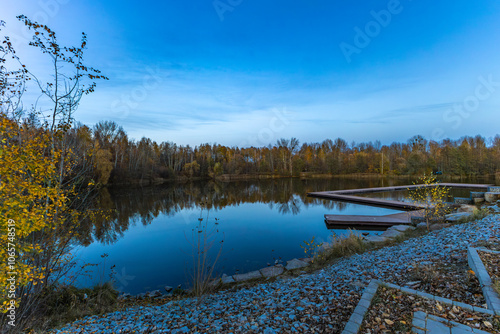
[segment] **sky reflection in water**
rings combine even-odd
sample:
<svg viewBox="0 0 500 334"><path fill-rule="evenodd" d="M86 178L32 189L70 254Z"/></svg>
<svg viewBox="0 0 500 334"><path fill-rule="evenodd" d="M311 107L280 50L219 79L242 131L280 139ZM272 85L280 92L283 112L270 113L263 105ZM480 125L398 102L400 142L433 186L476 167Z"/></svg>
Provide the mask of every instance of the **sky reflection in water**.
<svg viewBox="0 0 500 334"><path fill-rule="evenodd" d="M317 242L328 241L334 231L338 236L349 232L342 230L328 230L324 222L324 214L348 214L381 215L399 212L394 210L306 197L306 192L410 184L408 180L352 180L332 179L322 180L279 179L224 183L204 182L131 189L113 189L108 193L101 194L101 207L114 210L113 219L89 227L88 234L80 241L87 246L78 247L79 263L103 263L101 255L107 253L105 275L91 274L92 278L79 281L81 285L95 284L101 279L107 279L110 265L116 265L116 286L122 291L134 294L159 289L163 291L164 285L188 287L188 272L192 258L192 233L201 217L211 225L218 219L216 242L212 250L214 256L218 248L218 242L223 241L223 251L217 267L218 275L240 273L261 269L278 259L287 260L304 257L304 250L299 246L315 237ZM400 197L391 195L393 200Z"/></svg>

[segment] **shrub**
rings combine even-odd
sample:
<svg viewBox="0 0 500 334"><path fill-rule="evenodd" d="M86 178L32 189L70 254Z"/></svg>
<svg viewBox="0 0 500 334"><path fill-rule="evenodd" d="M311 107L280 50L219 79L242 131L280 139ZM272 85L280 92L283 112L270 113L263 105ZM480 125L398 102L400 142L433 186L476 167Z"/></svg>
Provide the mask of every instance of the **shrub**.
<svg viewBox="0 0 500 334"><path fill-rule="evenodd" d="M419 179L419 187L409 192L409 199L415 203L423 206L425 223L426 222L428 231L430 231L430 223L435 221L444 220L444 216L447 212L447 208L448 206L446 202L450 189L439 185L439 184L434 177L425 175Z"/></svg>
<svg viewBox="0 0 500 334"><path fill-rule="evenodd" d="M466 217L463 217L459 219L458 223L466 223L480 220L484 218L489 215L490 215L490 213L487 208L484 208L480 209L475 209L471 215Z"/></svg>
<svg viewBox="0 0 500 334"><path fill-rule="evenodd" d="M108 313L116 310L118 293L110 282L103 284L98 284L91 288L86 288L80 289L73 286L61 285L48 288L43 291L43 304L40 309L43 309L43 317L37 317L38 322L33 323L34 328L50 328L70 322L86 316Z"/></svg>
<svg viewBox="0 0 500 334"><path fill-rule="evenodd" d="M316 243L314 235L311 240L309 242L307 241L303 241L304 245L299 246L304 249L305 256L309 258L312 258L313 263L318 254L318 251L320 251L320 247L324 244L322 242L320 243Z"/></svg>

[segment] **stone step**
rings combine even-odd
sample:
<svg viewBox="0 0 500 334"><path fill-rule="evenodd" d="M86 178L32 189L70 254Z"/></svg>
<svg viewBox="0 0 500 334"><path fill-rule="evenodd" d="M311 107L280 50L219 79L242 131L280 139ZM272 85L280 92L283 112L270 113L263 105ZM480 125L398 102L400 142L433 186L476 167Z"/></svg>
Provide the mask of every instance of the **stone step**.
<svg viewBox="0 0 500 334"><path fill-rule="evenodd" d="M487 189L488 192L491 192L500 193L500 186L489 186Z"/></svg>
<svg viewBox="0 0 500 334"><path fill-rule="evenodd" d="M473 201L475 205L480 204L485 202L485 199L483 198L473 198Z"/></svg>
<svg viewBox="0 0 500 334"><path fill-rule="evenodd" d="M472 204L473 202L471 198L455 197L454 199L454 203L457 204Z"/></svg>
<svg viewBox="0 0 500 334"><path fill-rule="evenodd" d="M470 197L471 199L478 198L484 198L485 194L485 192L470 192Z"/></svg>
<svg viewBox="0 0 500 334"><path fill-rule="evenodd" d="M500 193L498 192L486 192L485 195L485 200L490 203L495 202L500 199Z"/></svg>

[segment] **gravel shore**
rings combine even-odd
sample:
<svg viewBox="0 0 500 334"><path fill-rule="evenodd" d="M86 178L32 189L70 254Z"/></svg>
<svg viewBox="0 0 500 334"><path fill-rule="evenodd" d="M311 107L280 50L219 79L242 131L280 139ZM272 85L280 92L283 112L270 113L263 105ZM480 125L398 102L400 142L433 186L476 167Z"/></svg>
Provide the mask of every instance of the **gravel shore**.
<svg viewBox="0 0 500 334"><path fill-rule="evenodd" d="M53 333L266 333L340 333L344 327L361 296L363 289L372 278L399 284L406 281L406 274L416 265L423 265L438 262L445 263L462 256L469 245L479 241L486 241L492 238L500 238L500 215L486 217L480 221L458 225L430 233L420 238L411 239L397 245L342 259L336 263L312 274L306 274L293 278L284 278L273 282L233 291L221 292L207 297L198 305L196 300L191 298L179 301L173 301L161 306L136 307L102 316L88 317L63 327Z"/></svg>

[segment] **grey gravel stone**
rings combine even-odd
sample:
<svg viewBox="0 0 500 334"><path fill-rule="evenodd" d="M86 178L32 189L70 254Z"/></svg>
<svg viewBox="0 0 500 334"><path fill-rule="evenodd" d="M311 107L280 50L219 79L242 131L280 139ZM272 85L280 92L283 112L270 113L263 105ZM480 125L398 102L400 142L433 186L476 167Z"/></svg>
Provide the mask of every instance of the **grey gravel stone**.
<svg viewBox="0 0 500 334"><path fill-rule="evenodd" d="M254 271L250 272L236 275L233 276L234 280L237 282L245 281L262 277L261 273L258 271Z"/></svg>
<svg viewBox="0 0 500 334"><path fill-rule="evenodd" d="M229 276L225 274L223 274L221 278L222 283L226 284L230 283L234 283L235 281L233 277L231 276Z"/></svg>
<svg viewBox="0 0 500 334"><path fill-rule="evenodd" d="M374 235L364 238L368 242L375 242L373 243L383 242L387 241L387 238L385 237Z"/></svg>
<svg viewBox="0 0 500 334"><path fill-rule="evenodd" d="M284 272L284 269L282 265L278 265L276 266L268 267L261 269L260 268L260 272L265 278L274 277L280 275Z"/></svg>
<svg viewBox="0 0 500 334"><path fill-rule="evenodd" d="M395 238L401 235L402 233L396 230L394 230L388 229L382 233L381 237L390 238Z"/></svg>
<svg viewBox="0 0 500 334"><path fill-rule="evenodd" d="M372 278L376 277L383 281L403 284L407 273L414 263L424 264L439 261L446 262L456 255L465 252L470 244L496 236L495 230L500 229L500 215L486 217L480 221L457 225L427 234L419 238L410 239L396 245L340 259L332 265L313 273L293 278L282 279L236 290L229 290L206 296L200 301L194 298L172 301L160 306L134 307L100 316L87 317L53 331L53 333L87 333L92 331L102 333L126 333L139 332L151 326L157 327L151 333L181 333L185 331L195 333L247 333L251 332L266 333L298 332L307 333L341 333L346 325L343 314L349 305L351 314L355 305L347 304L349 299L358 302L360 288L352 285L353 282L369 283ZM348 328L355 333L358 328Z"/></svg>
<svg viewBox="0 0 500 334"><path fill-rule="evenodd" d="M500 199L500 193L496 192L486 192L485 194L485 198L486 202L492 203L495 202Z"/></svg>
<svg viewBox="0 0 500 334"><path fill-rule="evenodd" d="M309 265L309 263L295 259L291 259L293 260L287 261L287 265L285 268L288 270L292 270L301 268L305 267Z"/></svg>
<svg viewBox="0 0 500 334"><path fill-rule="evenodd" d="M401 232L403 232L409 230L414 230L415 228L415 227L408 225L396 225L391 227L387 230L395 230Z"/></svg>
<svg viewBox="0 0 500 334"><path fill-rule="evenodd" d="M416 227L419 229L426 229L427 227L427 223L425 222L420 222L422 223L418 223Z"/></svg>
<svg viewBox="0 0 500 334"><path fill-rule="evenodd" d="M476 206L472 205L461 205L460 208L458 208L457 212L460 213L465 212L472 213L477 210Z"/></svg>

